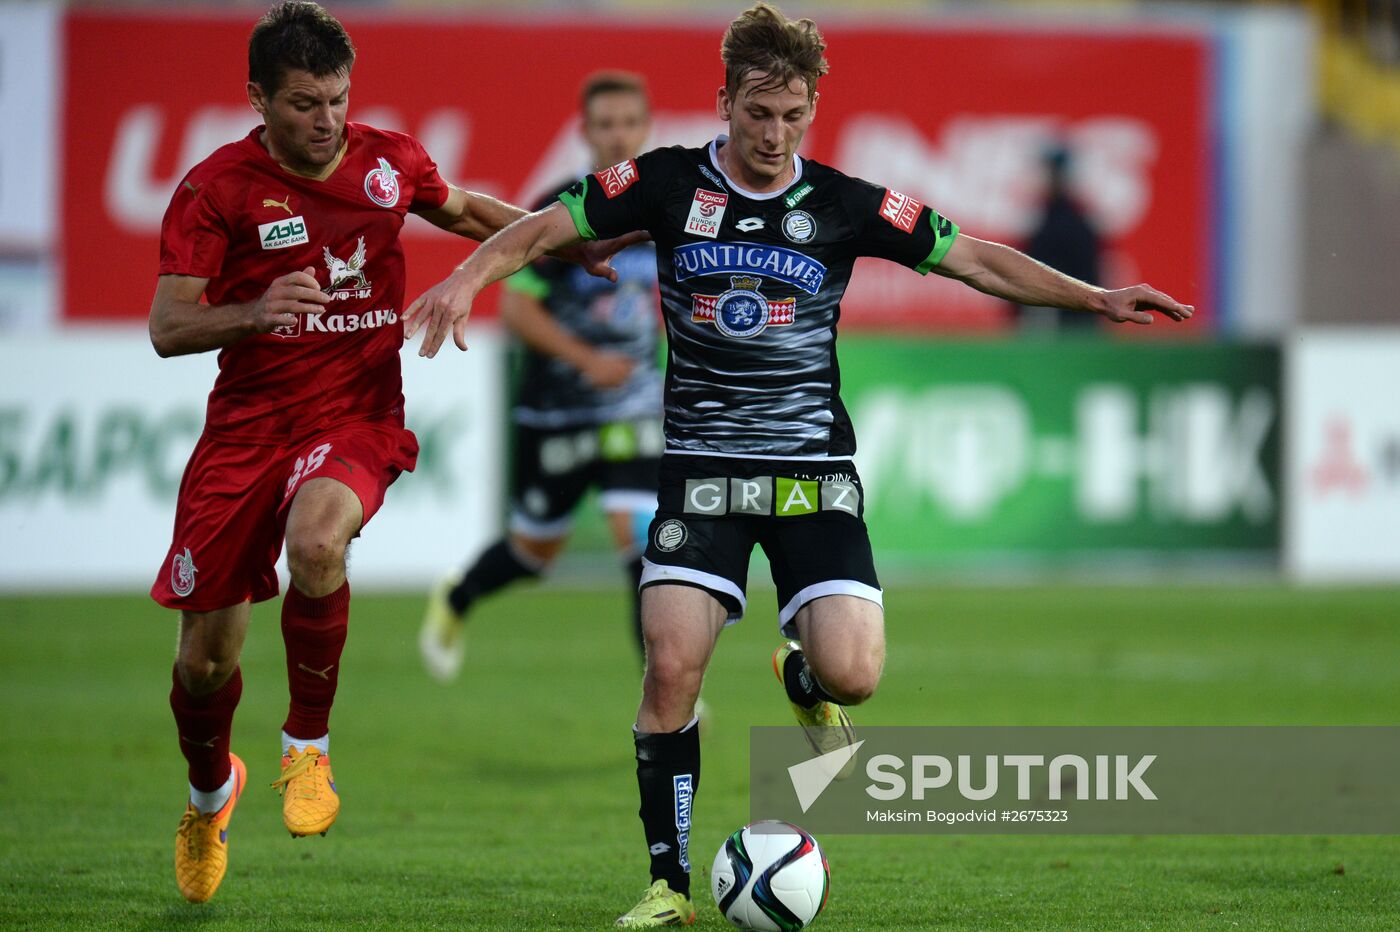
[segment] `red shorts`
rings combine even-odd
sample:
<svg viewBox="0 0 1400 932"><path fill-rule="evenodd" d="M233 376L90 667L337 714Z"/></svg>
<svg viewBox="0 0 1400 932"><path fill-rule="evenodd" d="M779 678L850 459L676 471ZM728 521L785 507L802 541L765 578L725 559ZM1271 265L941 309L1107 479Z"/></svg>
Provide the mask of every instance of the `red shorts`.
<svg viewBox="0 0 1400 932"><path fill-rule="evenodd" d="M172 545L151 588L151 597L165 607L202 613L243 603L265 601L280 593L276 565L281 552L288 510L301 484L310 479L334 478L357 494L363 509L362 527L381 506L386 490L403 471L413 471L419 448L414 434L393 422L359 422L326 431L307 440L283 446L249 445L201 435L186 468L179 491Z"/></svg>

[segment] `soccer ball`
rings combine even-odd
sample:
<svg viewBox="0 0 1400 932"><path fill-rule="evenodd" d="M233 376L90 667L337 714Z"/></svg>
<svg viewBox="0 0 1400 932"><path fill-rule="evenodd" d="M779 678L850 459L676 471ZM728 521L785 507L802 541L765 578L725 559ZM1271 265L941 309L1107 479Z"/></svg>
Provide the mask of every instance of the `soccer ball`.
<svg viewBox="0 0 1400 932"><path fill-rule="evenodd" d="M829 889L829 868L825 856L812 836L797 826L782 821L766 820L748 825L734 832L718 850L711 872L712 893L720 911L731 923L741 929L777 932L800 929L813 921L825 905Z"/></svg>

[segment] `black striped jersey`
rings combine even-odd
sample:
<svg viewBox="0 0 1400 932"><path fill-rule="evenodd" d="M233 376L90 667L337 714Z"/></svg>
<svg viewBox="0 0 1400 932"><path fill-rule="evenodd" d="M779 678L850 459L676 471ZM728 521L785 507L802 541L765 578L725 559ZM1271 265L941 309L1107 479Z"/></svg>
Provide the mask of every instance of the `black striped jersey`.
<svg viewBox="0 0 1400 932"><path fill-rule="evenodd" d="M885 258L925 274L943 259L958 233L957 226L910 196L851 177L813 160L795 157L795 177L783 190L760 194L746 191L722 173L717 152L727 141L722 135L706 148L661 148L581 179L559 196L584 239L610 238L644 228L655 241L658 278L669 345L664 408L667 453L751 458L844 459L855 453L855 435L841 399L836 344L841 301L857 257Z"/></svg>
<svg viewBox="0 0 1400 932"><path fill-rule="evenodd" d="M593 347L628 356L635 364L630 376L623 384L606 389L592 385L569 363L525 346L516 392L515 422L539 429L565 428L629 420L658 419L661 413L660 322L657 310L657 276L654 244L641 242L618 253L610 261L618 276L615 283L588 273L579 265L545 257L506 280L505 288L537 299L562 328ZM562 186L535 207L541 209L553 203Z"/></svg>

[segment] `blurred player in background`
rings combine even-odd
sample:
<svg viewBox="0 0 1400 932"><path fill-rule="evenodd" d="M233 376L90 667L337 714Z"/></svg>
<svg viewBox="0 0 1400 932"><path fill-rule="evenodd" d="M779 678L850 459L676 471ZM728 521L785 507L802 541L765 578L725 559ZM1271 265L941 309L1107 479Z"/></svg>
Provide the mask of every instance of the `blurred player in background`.
<svg viewBox="0 0 1400 932"><path fill-rule="evenodd" d="M417 460L417 439L405 428L399 357L405 256L398 236L408 212L418 213L445 230L479 241L523 214L520 209L447 185L420 144L408 136L346 121L354 46L340 23L314 2L286 2L264 14L250 36L248 100L265 122L243 139L218 149L182 179L163 219L158 283L148 322L153 345L162 357L218 350L220 372L208 402L206 424L181 481L171 548L150 591L155 601L182 614L170 701L189 774L189 800L176 837L176 877L185 899L202 903L215 893L226 871L228 821L246 780L246 767L229 749L233 716L243 688L238 662L253 604L280 592L275 566L285 534L292 583L281 609L291 705L281 736L283 821L294 837L327 832L340 810L329 762L328 725L349 618L346 548L378 509L388 486Z"/></svg>
<svg viewBox="0 0 1400 932"><path fill-rule="evenodd" d="M1042 162L1045 175L1045 191L1041 213L1023 249L1027 255L1068 276L1091 285L1101 284L1102 241L1087 212L1074 195L1071 185L1073 159L1070 150L1065 144L1056 144L1045 153ZM1094 333L1101 327L1101 318L1062 308L1031 307L1016 305L1020 331L1025 334Z"/></svg>
<svg viewBox="0 0 1400 932"><path fill-rule="evenodd" d="M885 648L882 601L865 524L852 425L839 396L836 337L840 301L857 257L878 256L922 273L934 271L1018 304L1068 307L1118 321L1151 324L1153 310L1180 321L1193 311L1144 284L1109 292L1064 276L1008 247L961 234L956 225L910 196L851 177L795 153L817 110L816 82L827 70L824 42L812 20L793 21L761 2L730 23L721 49L726 72L716 105L729 130L706 147L657 149L582 179L549 208L512 225L408 308L407 334L427 327L420 353L432 356L451 332L462 347L466 316L479 290L561 244L646 229L655 241L669 349L659 505L644 558L642 607L647 663L640 709L633 729L643 824L653 883L617 924L631 929L689 924L695 916L689 893L689 832L701 766L695 700L719 633L743 615L750 550L762 545L773 569L782 635L794 639L775 650L773 667L814 750L829 753L855 740L844 707L871 697L881 677Z"/></svg>
<svg viewBox="0 0 1400 932"><path fill-rule="evenodd" d="M662 380L658 355L660 325L654 245L645 242L628 248L612 259L619 278L613 284L558 260L544 259L510 277L501 300L502 320L526 347L514 412L512 511L508 534L490 546L462 576L447 580L431 593L419 640L427 671L443 681L455 678L464 659L464 619L475 601L518 580L537 578L555 560L567 541L573 512L588 489L596 487L615 546L629 573L634 632L641 648L639 592L646 527L656 508L657 469L663 444L661 429ZM651 131L646 82L637 74L602 71L586 80L581 93L582 129L594 171L636 157ZM546 208L574 181L569 178L535 206Z"/></svg>

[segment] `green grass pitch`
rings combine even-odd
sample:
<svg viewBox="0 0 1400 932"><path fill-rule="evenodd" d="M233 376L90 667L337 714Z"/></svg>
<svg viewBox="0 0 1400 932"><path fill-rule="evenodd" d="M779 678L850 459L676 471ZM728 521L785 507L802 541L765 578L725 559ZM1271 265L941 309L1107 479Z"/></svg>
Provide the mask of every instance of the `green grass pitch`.
<svg viewBox="0 0 1400 932"><path fill-rule="evenodd" d="M415 656L419 598L357 595L333 727L335 769L345 808L329 837L292 840L281 827L275 779L286 692L275 601L257 609L243 662L245 687L233 744L249 765L251 783L232 824L230 872L214 902L196 908L181 901L172 878L173 834L183 806L184 774L166 701L175 632L174 616L135 596L0 598L0 926L26 928L603 929L647 884L629 732L640 682L620 593L541 588L497 598L478 608L464 677L451 687L428 681ZM1382 589L1311 591L1263 587L894 589L888 595L889 659L881 692L854 717L869 724L1394 724L1400 717L1400 592ZM1392 929L1400 927L1400 841L1392 837L832 837L822 839L833 868L832 898L819 929ZM747 725L786 723L787 707L767 661L776 640L771 592L758 591L748 620L723 635L703 694L712 708L692 845L700 928L728 927L709 900L707 866L724 835L747 820Z"/></svg>

